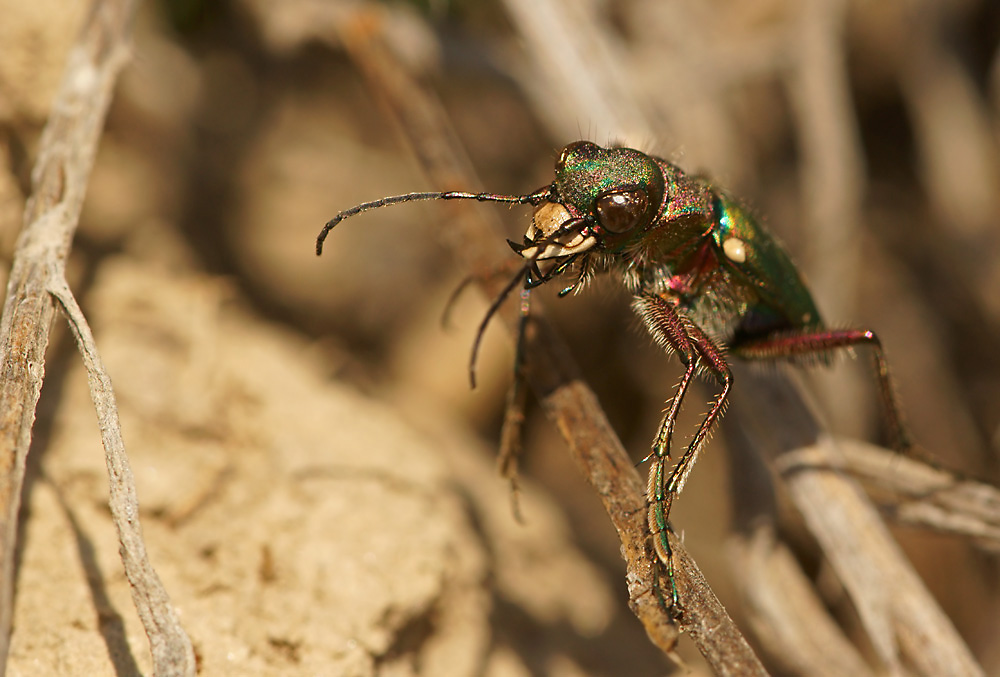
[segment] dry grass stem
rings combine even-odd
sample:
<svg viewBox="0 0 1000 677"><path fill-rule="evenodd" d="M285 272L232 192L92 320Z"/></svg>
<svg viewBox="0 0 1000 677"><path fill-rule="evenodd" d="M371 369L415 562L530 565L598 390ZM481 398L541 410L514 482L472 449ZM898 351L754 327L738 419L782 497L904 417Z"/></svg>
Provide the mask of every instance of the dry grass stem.
<svg viewBox="0 0 1000 677"><path fill-rule="evenodd" d="M0 598L0 658L5 664L9 642L18 511L26 458L43 377L45 353L57 300L66 314L86 362L105 446L111 483L111 507L121 538L121 552L134 600L150 640L155 675L194 675L194 659L190 642L179 625L160 582L147 559L140 532L135 492L123 447L110 382L101 365L90 331L65 281L65 265L116 79L129 56L128 36L135 3L128 0L105 0L96 2L75 46L71 50L65 74L42 138L33 175L34 190L26 208L24 226L16 248L0 329L3 363L3 377L0 406L3 413L0 488L3 505L2 539L3 576Z"/></svg>
<svg viewBox="0 0 1000 677"><path fill-rule="evenodd" d="M734 567L741 571L743 582L743 598L749 609L755 635L765 648L768 655L790 674L811 675L834 675L863 677L876 674L865 662L862 655L831 616L827 606L817 593L814 582L806 576L797 560L786 544L777 538L772 524L759 524L749 532L745 532L733 542Z"/></svg>
<svg viewBox="0 0 1000 677"><path fill-rule="evenodd" d="M110 378L99 355L93 334L65 279L53 279L50 292L57 300L69 324L83 359L104 445L109 481L110 496L109 505L113 521L118 532L121 556L135 606L148 636L156 675L195 675L196 669L193 648L177 617L166 591L148 558L139 520L139 506L134 481L122 437L117 405Z"/></svg>
<svg viewBox="0 0 1000 677"><path fill-rule="evenodd" d="M889 519L898 523L966 538L981 548L994 552L1000 550L1000 492L996 487L980 482L958 477L953 473L898 454L886 449L854 439L837 439L842 461L839 468L858 479ZM789 474L814 466L821 461L807 449L783 456L781 460L782 473Z"/></svg>

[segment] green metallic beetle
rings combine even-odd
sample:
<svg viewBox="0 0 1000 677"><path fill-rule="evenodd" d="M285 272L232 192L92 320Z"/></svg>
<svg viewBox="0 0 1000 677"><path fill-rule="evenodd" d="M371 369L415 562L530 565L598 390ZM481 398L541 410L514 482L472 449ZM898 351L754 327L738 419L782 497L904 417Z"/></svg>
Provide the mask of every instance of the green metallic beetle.
<svg viewBox="0 0 1000 677"><path fill-rule="evenodd" d="M671 609L681 610L667 534L671 502L680 492L713 426L723 414L732 382L727 353L747 360L810 359L828 362L830 351L868 344L874 353L878 383L894 445L903 451L910 446L879 339L869 330L826 328L805 283L783 247L738 204L700 177L690 176L666 161L629 148L604 148L584 140L565 146L556 162L553 183L525 196L456 192L414 193L384 198L345 210L325 225L316 242L318 255L330 230L346 217L399 202L434 199L464 199L533 205L536 212L521 244L509 243L526 262L488 312L486 322L508 293L522 281L525 291L564 276L572 280L559 295L582 289L595 274L608 273L619 277L634 296L633 307L658 345L678 355L685 369L652 444L647 492L648 519L656 552L666 571ZM720 387L708 411L676 464L668 466L676 418L695 374L709 374Z"/></svg>

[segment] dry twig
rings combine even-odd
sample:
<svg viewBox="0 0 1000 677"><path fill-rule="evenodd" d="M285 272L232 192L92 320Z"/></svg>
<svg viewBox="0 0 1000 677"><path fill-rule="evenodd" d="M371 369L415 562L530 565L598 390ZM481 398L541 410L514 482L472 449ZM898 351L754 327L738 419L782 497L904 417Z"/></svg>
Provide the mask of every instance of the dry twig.
<svg viewBox="0 0 1000 677"><path fill-rule="evenodd" d="M45 350L58 303L67 317L84 356L106 452L111 484L111 510L119 535L123 561L136 607L150 639L155 675L193 675L195 668L192 648L144 551L132 478L124 452L113 394L89 328L65 280L65 265L82 206L93 161L118 73L127 61L129 29L135 4L132 0L105 0L96 2L76 44L70 52L66 72L43 135L33 176L33 193L29 199L9 281L0 329L3 368L0 386L0 411L2 416L0 494L3 504L2 539L2 587L0 591L0 660L5 666L9 645L18 511L27 454L44 372Z"/></svg>

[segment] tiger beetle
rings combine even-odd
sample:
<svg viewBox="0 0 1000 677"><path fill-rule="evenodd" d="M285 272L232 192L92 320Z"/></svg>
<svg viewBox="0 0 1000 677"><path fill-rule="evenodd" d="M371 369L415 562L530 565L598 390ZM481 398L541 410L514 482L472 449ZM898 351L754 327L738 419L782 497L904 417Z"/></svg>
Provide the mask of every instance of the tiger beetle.
<svg viewBox="0 0 1000 677"><path fill-rule="evenodd" d="M620 278L633 297L632 306L656 342L663 350L677 354L685 370L665 411L648 456L647 514L656 554L665 571L671 614L682 613L668 538L669 513L713 427L724 412L733 380L727 355L745 359L829 363L832 351L867 345L874 355L877 381L893 446L904 452L911 446L893 390L881 343L872 330L826 328L804 280L783 248L745 209L702 177L687 174L667 161L626 147L605 148L580 140L563 148L555 164L555 179L550 185L522 196L461 192L422 192L383 198L343 211L327 223L316 240L318 256L331 229L347 217L392 204L423 200L472 200L534 206L534 216L520 244L507 241L525 261L486 313L474 346L470 374L474 383L475 354L484 326L508 294L522 283L522 317L526 319L529 290L561 277L569 281L560 296L582 289L595 274L609 273ZM672 467L668 465L676 420L694 375L703 373L716 381L719 390L683 453ZM518 344L518 357L525 327L522 320Z"/></svg>

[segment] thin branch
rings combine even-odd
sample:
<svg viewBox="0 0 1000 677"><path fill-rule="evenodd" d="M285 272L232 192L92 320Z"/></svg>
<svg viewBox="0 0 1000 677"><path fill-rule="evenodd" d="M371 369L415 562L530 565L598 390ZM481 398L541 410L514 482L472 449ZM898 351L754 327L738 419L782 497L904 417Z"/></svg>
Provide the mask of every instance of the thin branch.
<svg viewBox="0 0 1000 677"><path fill-rule="evenodd" d="M155 675L194 675L193 652L146 557L142 544L131 474L125 461L109 381L100 366L90 333L65 280L65 264L78 221L90 173L117 77L129 57L128 41L135 0L98 0L69 55L66 71L41 140L37 162L33 172L33 191L25 209L24 228L19 237L0 323L0 353L2 360L0 383L0 547L2 577L0 591L0 673L5 670L11 622L17 521L26 459L43 378L45 352L56 307L54 295L66 311L87 363L102 431L107 447L113 511L122 541L122 555L134 599L151 641Z"/></svg>

